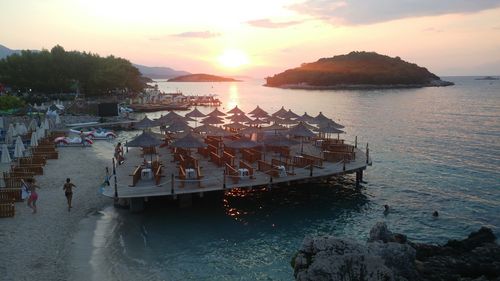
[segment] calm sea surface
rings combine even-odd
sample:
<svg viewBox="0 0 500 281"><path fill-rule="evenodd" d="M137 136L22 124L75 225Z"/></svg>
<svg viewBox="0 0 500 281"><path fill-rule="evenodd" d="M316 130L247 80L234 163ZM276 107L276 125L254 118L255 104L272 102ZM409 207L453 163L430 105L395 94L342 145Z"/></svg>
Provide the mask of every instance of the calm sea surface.
<svg viewBox="0 0 500 281"><path fill-rule="evenodd" d="M482 226L489 226L500 236L500 81L478 81L471 77L449 77L445 79L457 83L453 87L393 90L347 91L321 91L289 90L261 87L262 81L234 83L157 83L162 90L168 92L179 90L186 94L217 94L223 103L221 110L226 111L236 105L248 112L258 105L272 113L283 105L300 114L316 115L320 111L346 126L346 140L353 141L356 135L364 147L368 141L374 165L365 172L365 183L361 190L354 190L352 177L341 178L329 184L306 185L240 194L230 194L222 198L205 198L194 202L193 208L179 209L156 202L141 215L108 207L98 221L93 243L95 248L91 263L94 270L108 279L125 280L292 280L294 275L289 261L306 235L332 234L364 241L372 225L378 221L385 221L391 230L407 234L412 241L441 243L450 238L462 238ZM383 213L383 204L389 204L392 211L385 217ZM436 209L440 215L436 220L430 215ZM207 113L214 108L198 108ZM151 117L158 117L160 113L147 114Z"/></svg>

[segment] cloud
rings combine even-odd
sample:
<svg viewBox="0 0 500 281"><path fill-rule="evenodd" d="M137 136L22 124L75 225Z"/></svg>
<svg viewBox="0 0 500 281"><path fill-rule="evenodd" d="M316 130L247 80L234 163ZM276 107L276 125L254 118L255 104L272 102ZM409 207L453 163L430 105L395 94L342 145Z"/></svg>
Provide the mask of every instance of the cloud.
<svg viewBox="0 0 500 281"><path fill-rule="evenodd" d="M221 34L219 33L208 31L191 31L189 32L184 32L176 34L174 34L170 35L175 37L194 38L203 38L207 39L208 38L212 38L221 36Z"/></svg>
<svg viewBox="0 0 500 281"><path fill-rule="evenodd" d="M283 28L302 23L302 21L297 21L277 22L273 22L269 19L259 19L257 20L247 21L246 23L250 25L255 27L266 28Z"/></svg>
<svg viewBox="0 0 500 281"><path fill-rule="evenodd" d="M304 2L295 4L288 7L289 9L321 19L333 22L354 25L371 24L405 18L427 16L431 16L456 13L472 13L493 8L500 6L500 1L496 0L411 0L404 1L398 0L353 0L349 1L329 0L307 0Z"/></svg>
<svg viewBox="0 0 500 281"><path fill-rule="evenodd" d="M432 27L427 27L429 28L424 28L423 31L426 32L432 32L439 33L443 32L443 30Z"/></svg>

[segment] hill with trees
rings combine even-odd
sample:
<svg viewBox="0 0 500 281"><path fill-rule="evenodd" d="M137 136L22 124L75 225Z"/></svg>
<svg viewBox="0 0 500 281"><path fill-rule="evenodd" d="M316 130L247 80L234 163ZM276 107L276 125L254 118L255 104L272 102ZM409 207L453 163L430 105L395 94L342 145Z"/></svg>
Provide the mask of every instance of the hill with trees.
<svg viewBox="0 0 500 281"><path fill-rule="evenodd" d="M57 45L50 50L34 51L24 51L12 54L0 60L0 83L10 87L13 91L42 93L46 94L57 93L74 93L78 90L87 96L101 96L115 92L128 92L132 93L141 91L146 86L145 81L140 72L128 60L112 56L102 57L96 54L74 51L65 51L63 47Z"/></svg>
<svg viewBox="0 0 500 281"><path fill-rule="evenodd" d="M440 78L426 69L415 64L407 62L398 57L393 58L388 56L378 54L374 52L352 52L346 55L340 55L329 58L322 58L315 62L302 64L300 67L284 71L271 77L267 77L265 86L288 88L320 89L351 88L399 88L410 87L443 86L453 85L453 83L440 80Z"/></svg>
<svg viewBox="0 0 500 281"><path fill-rule="evenodd" d="M168 80L168 82L239 82L240 80L213 75L207 74L191 74L189 75L185 75L174 78Z"/></svg>

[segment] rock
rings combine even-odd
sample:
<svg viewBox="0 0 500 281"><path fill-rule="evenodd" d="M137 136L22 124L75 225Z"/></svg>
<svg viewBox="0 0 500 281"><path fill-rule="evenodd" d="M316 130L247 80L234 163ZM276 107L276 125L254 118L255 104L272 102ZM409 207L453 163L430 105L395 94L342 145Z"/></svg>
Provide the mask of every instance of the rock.
<svg viewBox="0 0 500 281"><path fill-rule="evenodd" d="M292 261L296 280L345 280L404 280L411 281L416 280L431 281L435 280L444 281L472 281L495 280L500 281L500 246L494 242L496 238L490 229L484 228L472 233L465 240L451 240L442 246L407 242L406 235L391 233L385 223L379 222L370 231L368 242L364 245L350 240L337 238L332 236L304 239L300 249Z"/></svg>

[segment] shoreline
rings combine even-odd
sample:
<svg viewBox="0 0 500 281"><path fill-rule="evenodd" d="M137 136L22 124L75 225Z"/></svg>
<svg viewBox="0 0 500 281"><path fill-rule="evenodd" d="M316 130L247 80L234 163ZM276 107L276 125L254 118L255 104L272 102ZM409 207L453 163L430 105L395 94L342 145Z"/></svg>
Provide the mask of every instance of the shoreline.
<svg viewBox="0 0 500 281"><path fill-rule="evenodd" d="M44 175L36 177L37 184L41 187L39 191L39 199L37 203L38 213L34 215L24 201L16 203L16 213L14 217L0 220L0 264L0 275L9 280L65 280L73 273L74 269L84 265L71 263L75 236L80 232L81 222L90 218L99 211L110 205L111 201L98 193L98 188L105 176L105 168L112 156L113 144L104 141L94 143L93 147L65 147L59 148L59 160L49 160L44 170ZM63 182L68 176L77 187L74 189L73 208L69 213L62 188Z"/></svg>

